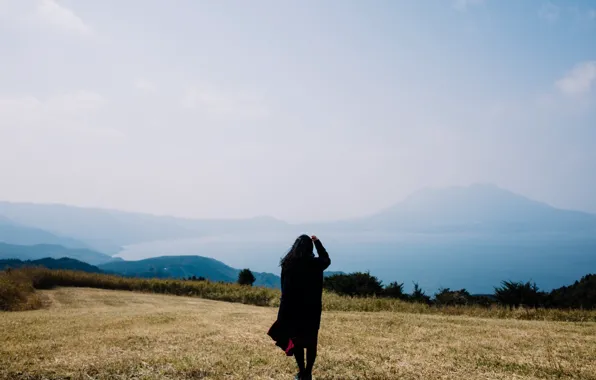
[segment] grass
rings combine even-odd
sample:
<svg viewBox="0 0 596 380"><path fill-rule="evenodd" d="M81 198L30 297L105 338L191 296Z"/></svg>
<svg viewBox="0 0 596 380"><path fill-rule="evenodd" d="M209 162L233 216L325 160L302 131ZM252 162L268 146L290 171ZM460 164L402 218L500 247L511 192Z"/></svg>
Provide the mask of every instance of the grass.
<svg viewBox="0 0 596 380"><path fill-rule="evenodd" d="M177 295L260 306L278 307L280 296L279 290L202 281L190 281L129 278L111 275L62 270L52 270L41 268L24 268L11 271L11 273L0 272L0 310L27 310L42 306L32 289L50 289L57 286L68 287L84 287ZM521 308L513 309L496 306L489 307L475 306L434 307L423 304L411 303L394 299L380 298L355 298L340 296L333 293L325 293L323 297L323 306L325 311L364 312L400 312L418 314L429 314L506 319L579 322L596 322L596 310L566 310ZM16 288L11 283L16 282ZM3 293L5 299L3 308Z"/></svg>
<svg viewBox="0 0 596 380"><path fill-rule="evenodd" d="M60 288L37 292L46 306L40 310L0 314L0 379L144 380L167 379L291 379L294 371L293 359L284 356L265 333L275 319L276 309L213 301L198 298L81 288ZM323 312L319 357L314 371L317 380L334 379L454 379L528 379L575 379L596 380L596 323L575 323L490 319L456 316L386 312Z"/></svg>

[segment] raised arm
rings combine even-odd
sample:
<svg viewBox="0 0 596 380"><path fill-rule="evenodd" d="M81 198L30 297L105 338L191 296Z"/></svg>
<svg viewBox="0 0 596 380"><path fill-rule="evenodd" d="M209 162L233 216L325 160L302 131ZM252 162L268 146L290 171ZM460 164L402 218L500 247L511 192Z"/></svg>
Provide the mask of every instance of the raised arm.
<svg viewBox="0 0 596 380"><path fill-rule="evenodd" d="M319 239L315 236L313 236L312 239L313 241L318 254L318 256L316 259L320 266L323 271L329 267L331 263L331 261L328 253L324 247Z"/></svg>

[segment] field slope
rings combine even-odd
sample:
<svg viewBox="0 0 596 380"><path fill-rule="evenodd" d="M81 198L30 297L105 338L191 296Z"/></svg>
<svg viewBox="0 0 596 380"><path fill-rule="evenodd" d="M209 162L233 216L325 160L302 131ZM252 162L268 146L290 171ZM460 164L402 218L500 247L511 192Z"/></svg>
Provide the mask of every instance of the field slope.
<svg viewBox="0 0 596 380"><path fill-rule="evenodd" d="M0 314L0 379L291 379L294 368L292 358L284 357L265 334L276 315L275 309L211 301L196 298L79 288L62 288L41 293L48 305L44 310ZM372 313L324 312L319 351L315 379L578 379L596 380L596 324L506 320L399 313Z"/></svg>

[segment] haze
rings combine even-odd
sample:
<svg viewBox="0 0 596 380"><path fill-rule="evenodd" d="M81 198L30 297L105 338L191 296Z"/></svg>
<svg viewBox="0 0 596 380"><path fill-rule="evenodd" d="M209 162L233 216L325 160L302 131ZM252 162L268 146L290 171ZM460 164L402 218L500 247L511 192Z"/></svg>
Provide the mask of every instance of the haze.
<svg viewBox="0 0 596 380"><path fill-rule="evenodd" d="M596 212L596 4L589 1L373 1L252 1L163 1L1 0L0 15L0 200L59 203L192 217L242 217L269 215L292 222L340 219L369 214L395 203L418 188L490 182L558 207Z"/></svg>

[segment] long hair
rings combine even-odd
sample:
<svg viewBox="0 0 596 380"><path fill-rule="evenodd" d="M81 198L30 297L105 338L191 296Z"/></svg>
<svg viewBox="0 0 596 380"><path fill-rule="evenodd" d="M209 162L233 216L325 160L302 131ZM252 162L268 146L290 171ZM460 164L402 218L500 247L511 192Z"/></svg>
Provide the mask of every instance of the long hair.
<svg viewBox="0 0 596 380"><path fill-rule="evenodd" d="M313 249L314 245L312 239L307 235L302 235L298 237L289 251L280 261L280 266L285 269L285 268L289 268L295 264L301 262L305 259L314 257Z"/></svg>

